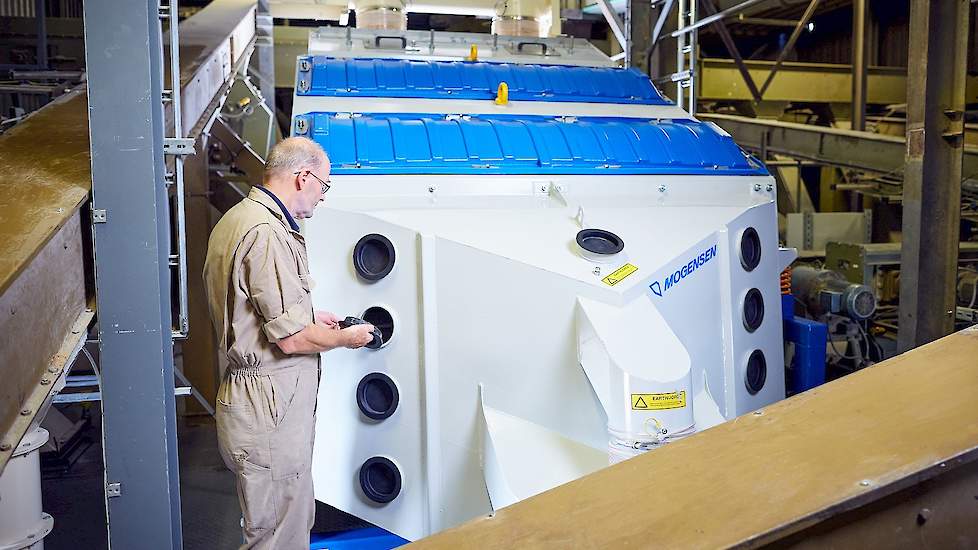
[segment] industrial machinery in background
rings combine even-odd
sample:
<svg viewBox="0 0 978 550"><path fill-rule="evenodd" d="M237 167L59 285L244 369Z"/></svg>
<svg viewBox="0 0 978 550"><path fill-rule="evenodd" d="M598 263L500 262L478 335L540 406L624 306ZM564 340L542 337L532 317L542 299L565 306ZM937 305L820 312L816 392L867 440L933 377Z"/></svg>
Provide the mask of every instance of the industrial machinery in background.
<svg viewBox="0 0 978 550"><path fill-rule="evenodd" d="M870 332L868 324L877 307L876 295L868 286L848 281L839 272L810 265L798 265L790 270L790 292L784 314L786 324L799 323L798 314L815 322L805 325L808 341L794 341L798 361L791 362L791 368L796 370L795 384L789 386L789 393L800 392L847 373L869 366L883 359L884 351ZM790 330L786 330L789 334L788 341L793 341Z"/></svg>
<svg viewBox="0 0 978 550"><path fill-rule="evenodd" d="M785 321L785 338L788 343L788 395L806 390L843 375L869 366L896 354L897 317L900 288L900 261L901 251L899 243L875 243L837 242L828 239L824 244L824 259L820 256L801 259L782 275L783 313ZM962 329L978 322L978 242L960 242L957 286L956 329Z"/></svg>
<svg viewBox="0 0 978 550"><path fill-rule="evenodd" d="M662 97L644 74L617 66L589 43L572 39L388 30L322 28L310 34L309 55L298 58L291 134L313 138L331 154L333 187L321 212L305 222L315 307L356 314L381 330L379 350L330 352L320 388L317 441L312 463L318 499L413 541L782 399L785 393L778 277L795 253L778 245L774 179L714 124L700 122Z"/></svg>

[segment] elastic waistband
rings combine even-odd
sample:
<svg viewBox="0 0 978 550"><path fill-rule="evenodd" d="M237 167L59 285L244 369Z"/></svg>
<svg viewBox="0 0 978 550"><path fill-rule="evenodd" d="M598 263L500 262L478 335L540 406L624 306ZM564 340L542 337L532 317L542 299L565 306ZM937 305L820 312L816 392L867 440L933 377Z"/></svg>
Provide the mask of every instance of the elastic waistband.
<svg viewBox="0 0 978 550"><path fill-rule="evenodd" d="M271 367L238 367L233 365L229 365L226 371L226 375L231 376L267 376L289 372L297 370L318 368L319 362L302 362L295 364Z"/></svg>

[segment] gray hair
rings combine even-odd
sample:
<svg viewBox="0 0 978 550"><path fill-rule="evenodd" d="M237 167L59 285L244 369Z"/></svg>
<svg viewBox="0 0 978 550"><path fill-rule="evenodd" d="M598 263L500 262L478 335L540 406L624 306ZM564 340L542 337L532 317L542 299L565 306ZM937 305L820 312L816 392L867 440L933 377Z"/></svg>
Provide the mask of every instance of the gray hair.
<svg viewBox="0 0 978 550"><path fill-rule="evenodd" d="M281 175L286 175L306 169L317 169L322 167L324 160L328 162L328 158L322 147L313 140L303 137L290 137L276 144L269 153L265 166L265 179Z"/></svg>

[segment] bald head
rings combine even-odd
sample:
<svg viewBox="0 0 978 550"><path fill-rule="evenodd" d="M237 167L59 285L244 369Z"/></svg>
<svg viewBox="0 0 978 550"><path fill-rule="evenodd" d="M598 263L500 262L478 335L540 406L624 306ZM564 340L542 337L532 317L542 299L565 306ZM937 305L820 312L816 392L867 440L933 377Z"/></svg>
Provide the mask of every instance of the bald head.
<svg viewBox="0 0 978 550"><path fill-rule="evenodd" d="M324 200L324 191L329 180L330 166L328 156L319 144L305 137L290 137L275 145L269 153L264 172L263 185L277 196L288 209L294 218L307 218L312 216L316 205Z"/></svg>
<svg viewBox="0 0 978 550"><path fill-rule="evenodd" d="M264 172L264 180L266 185L272 180L286 178L290 179L297 172L303 170L321 170L328 161L328 157L320 145L313 140L303 137L290 137L276 144L269 153Z"/></svg>

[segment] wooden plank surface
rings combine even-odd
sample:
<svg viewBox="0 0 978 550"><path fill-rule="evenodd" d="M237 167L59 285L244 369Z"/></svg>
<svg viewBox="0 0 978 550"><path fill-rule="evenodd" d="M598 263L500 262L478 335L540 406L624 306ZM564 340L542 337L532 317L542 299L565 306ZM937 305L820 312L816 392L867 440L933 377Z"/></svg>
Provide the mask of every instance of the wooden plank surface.
<svg viewBox="0 0 978 550"><path fill-rule="evenodd" d="M82 86L32 114L25 120L0 136L0 296L38 252L86 200L91 189L91 180L86 89ZM191 86L205 77L198 74L207 71L213 53L229 42L236 28L255 8L255 0L218 0L181 24L181 80L184 93L192 93ZM230 74L231 66L226 67L206 77L219 79L217 84L202 101L206 104ZM185 129L193 128L197 120L184 120Z"/></svg>
<svg viewBox="0 0 978 550"><path fill-rule="evenodd" d="M836 514L874 501L978 458L978 330L968 329L836 381L687 438L498 511L493 517L481 518L413 544L420 549L587 548L714 548L768 543L817 524Z"/></svg>
<svg viewBox="0 0 978 550"><path fill-rule="evenodd" d="M18 276L59 229L72 217L87 198L91 188L89 142L87 118L87 95L82 91L75 91L61 97L0 136L0 295L4 294Z"/></svg>

